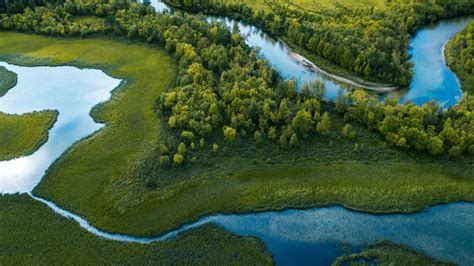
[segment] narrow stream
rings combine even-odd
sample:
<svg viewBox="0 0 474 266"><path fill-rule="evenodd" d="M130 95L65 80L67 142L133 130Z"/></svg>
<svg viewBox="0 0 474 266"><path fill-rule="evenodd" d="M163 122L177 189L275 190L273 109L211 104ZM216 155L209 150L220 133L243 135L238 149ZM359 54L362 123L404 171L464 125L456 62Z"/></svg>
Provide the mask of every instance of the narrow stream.
<svg viewBox="0 0 474 266"><path fill-rule="evenodd" d="M407 215L372 215L354 212L338 207L258 213L242 215L212 215L161 236L153 238L145 238L102 232L91 225L84 219L57 206L53 203L31 195L31 191L39 182L50 164L75 142L92 134L103 126L93 121L89 114L93 106L110 98L110 91L119 86L121 81L110 77L99 70L82 70L72 67L22 67L0 62L0 65L18 74L18 84L0 99L0 111L14 114L51 109L59 111L58 121L50 131L48 142L32 155L9 161L0 162L0 193L27 193L59 214L78 223L84 229L102 238L119 241L135 242L144 244L172 238L181 232L213 222L236 234L256 236L262 239L279 265L328 264L347 249L356 250L377 240L388 240L405 244L438 259L446 260L465 265L474 265L474 203L455 203L433 207L423 212ZM455 104L462 94L456 77L445 65L442 50L444 43L468 22L467 19L444 21L432 28L423 29L411 42L411 51L415 65L415 77L408 92L401 96L403 100L414 100L418 105L433 99L446 107ZM342 88L336 83L317 72L310 71L307 67L294 57L283 43L274 41L257 28L239 23L239 29L246 37L247 45L260 47L261 55L265 57L287 78L294 77L300 82L313 79L323 79L327 86L329 97L335 97ZM163 3L151 2L156 9L162 11L167 8ZM234 24L231 20L225 20L228 25Z"/></svg>

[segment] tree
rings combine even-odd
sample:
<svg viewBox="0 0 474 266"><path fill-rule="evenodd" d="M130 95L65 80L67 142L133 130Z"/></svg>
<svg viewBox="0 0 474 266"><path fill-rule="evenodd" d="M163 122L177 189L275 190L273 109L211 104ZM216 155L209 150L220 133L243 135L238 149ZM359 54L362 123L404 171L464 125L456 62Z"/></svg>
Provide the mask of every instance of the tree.
<svg viewBox="0 0 474 266"><path fill-rule="evenodd" d="M325 135L329 133L330 132L330 128L331 126L329 114L326 112L325 112L322 117L320 122L317 125L317 132L323 135Z"/></svg>
<svg viewBox="0 0 474 266"><path fill-rule="evenodd" d="M223 130L223 133L225 137L228 141L233 142L235 139L237 132L234 128L226 126Z"/></svg>
<svg viewBox="0 0 474 266"><path fill-rule="evenodd" d="M186 144L182 142L181 142L178 147L178 152L179 154L184 156L186 152Z"/></svg>
<svg viewBox="0 0 474 266"><path fill-rule="evenodd" d="M356 132L354 128L349 124L346 124L342 129L342 134L347 138L351 140L354 140L356 136Z"/></svg>
<svg viewBox="0 0 474 266"><path fill-rule="evenodd" d="M175 154L173 157L173 161L174 165L178 166L181 165L184 161L184 156L180 154Z"/></svg>
<svg viewBox="0 0 474 266"><path fill-rule="evenodd" d="M297 133L293 133L290 139L290 145L293 147L297 147L298 145L298 138L296 134Z"/></svg>

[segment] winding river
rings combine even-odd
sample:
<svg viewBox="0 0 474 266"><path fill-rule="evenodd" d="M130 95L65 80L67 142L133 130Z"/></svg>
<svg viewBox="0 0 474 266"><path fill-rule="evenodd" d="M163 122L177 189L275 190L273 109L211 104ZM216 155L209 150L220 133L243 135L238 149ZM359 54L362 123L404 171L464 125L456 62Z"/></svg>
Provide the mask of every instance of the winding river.
<svg viewBox="0 0 474 266"><path fill-rule="evenodd" d="M89 114L93 106L110 98L110 91L119 86L121 81L110 77L99 70L83 70L72 67L23 67L4 63L0 65L18 74L18 84L0 99L0 111L17 114L48 109L59 110L58 120L50 132L48 141L35 154L10 161L0 162L0 193L28 193L35 199L45 204L60 215L78 222L81 227L101 237L112 240L145 243L169 239L184 231L212 222L240 235L249 235L261 238L273 255L277 264L285 265L318 264L330 264L334 258L344 253L347 248L355 251L377 240L389 240L407 245L438 259L446 260L465 265L474 265L474 203L455 203L433 207L423 212L407 215L373 215L353 212L338 206L325 208L256 213L243 215L212 215L156 238L144 238L106 233L95 228L82 218L59 207L53 203L31 195L31 191L40 181L48 167L75 142L92 134L104 126L93 121ZM420 105L434 99L445 107L453 106L462 95L458 80L445 64L442 48L448 39L463 28L470 19L466 18L458 20L447 20L421 30L411 41L411 52L415 66L415 76L409 90L400 96L403 101L410 100ZM300 84L306 80L321 79L327 84L328 98L334 98L343 88L325 74L317 71L292 53L282 42L272 40L257 28L239 23L239 29L246 38L247 45L260 48L260 53L287 78L295 77ZM153 2L153 6L160 11L168 9L163 3ZM230 20L223 20L230 26L234 23Z"/></svg>

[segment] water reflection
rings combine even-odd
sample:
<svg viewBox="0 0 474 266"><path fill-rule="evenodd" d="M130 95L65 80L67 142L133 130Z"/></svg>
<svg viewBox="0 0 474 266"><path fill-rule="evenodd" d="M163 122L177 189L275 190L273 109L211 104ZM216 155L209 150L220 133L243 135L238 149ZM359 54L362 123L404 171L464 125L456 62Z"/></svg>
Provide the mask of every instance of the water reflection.
<svg viewBox="0 0 474 266"><path fill-rule="evenodd" d="M93 106L109 98L111 90L120 84L120 80L114 79L98 70L83 70L72 67L24 67L12 65L5 63L0 63L0 65L18 74L18 84L7 93L4 97L0 98L0 111L11 114L21 114L49 109L59 111L58 120L50 131L48 141L37 151L32 155L8 161L0 162L0 193L21 193L31 191L41 179L48 167L70 146L75 142L89 135L104 126L94 122L89 113Z"/></svg>
<svg viewBox="0 0 474 266"><path fill-rule="evenodd" d="M463 95L459 81L456 76L447 65L444 55L444 46L453 36L464 28L473 18L466 18L447 20L442 21L434 25L430 25L418 32L416 36L411 40L410 47L410 54L414 63L414 76L409 89L405 94L400 94L401 102L409 100L419 105L434 100L438 102L442 107L447 108L457 103Z"/></svg>
<svg viewBox="0 0 474 266"><path fill-rule="evenodd" d="M401 102L411 101L419 105L435 100L443 107L447 108L455 104L462 96L459 82L455 74L449 69L444 59L444 44L457 33L463 29L472 19L472 16L450 20L444 20L436 25L424 28L410 41L410 52L414 66L414 77L408 89L401 89L390 94L398 96ZM346 85L341 86L341 82L336 82L323 73L311 70L294 57L286 45L271 38L259 28L241 22L237 23L239 31L245 39L247 45L260 48L260 56L265 58L280 72L283 77L288 79L295 78L300 86L305 81L318 79L325 82L327 89L327 99L334 100L338 94L354 86ZM228 18L219 18L209 15L208 22L219 21L233 29L235 20ZM159 1L152 1L151 3L159 12L171 10L165 4Z"/></svg>

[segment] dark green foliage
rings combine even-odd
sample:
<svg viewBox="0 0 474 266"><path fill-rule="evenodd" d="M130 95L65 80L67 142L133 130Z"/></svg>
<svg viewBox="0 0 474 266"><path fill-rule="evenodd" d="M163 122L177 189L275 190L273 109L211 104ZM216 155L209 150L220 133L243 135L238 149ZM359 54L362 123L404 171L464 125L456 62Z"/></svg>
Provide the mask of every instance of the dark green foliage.
<svg viewBox="0 0 474 266"><path fill-rule="evenodd" d="M206 13L231 16L248 21L260 27L271 34L284 37L293 43L338 65L368 79L375 79L404 86L408 85L412 75L411 65L408 54L408 42L411 34L415 32L418 27L442 18L474 13L474 2L469 0L403 1L394 1L385 11L372 8L348 8L339 4L336 8L330 8L319 6L309 11L288 1L267 1L268 10L255 11L243 3L230 2L211 0L198 1L166 0L172 5L194 11L202 11Z"/></svg>
<svg viewBox="0 0 474 266"><path fill-rule="evenodd" d="M460 78L462 82L462 89L470 93L470 94L474 94L474 23L470 23L467 27L448 43L446 50L447 60L450 66L457 74Z"/></svg>
<svg viewBox="0 0 474 266"><path fill-rule="evenodd" d="M254 238L235 236L218 227L211 225L206 225L200 228L188 231L171 240L157 242L150 244L139 244L105 240L87 232L74 222L58 215L40 203L35 201L26 195L9 195L0 197L0 264L11 265L15 264L32 265L69 265L73 264L90 265L205 265L213 264L228 265L236 265L240 264L251 265L257 264L272 265L272 259L270 254L266 252L263 243Z"/></svg>
<svg viewBox="0 0 474 266"><path fill-rule="evenodd" d="M399 105L396 99L389 98L383 103L361 90L355 90L347 96L340 96L337 101L339 105L346 104L345 108L339 107L338 109L342 111L346 120L351 121L356 121L365 125L371 129L380 132L388 142L395 146L403 148L411 148L421 151L429 151L432 155L437 155L447 151L453 156L458 156L464 153L471 153L474 145L474 116L471 115L474 110L474 96L467 95L463 98L453 107L444 112L436 103L428 103L420 107L412 103Z"/></svg>
<svg viewBox="0 0 474 266"><path fill-rule="evenodd" d="M15 86L17 82L17 77L16 73L9 71L5 68L4 67L0 67L0 97L4 96L8 91L9 90Z"/></svg>
<svg viewBox="0 0 474 266"><path fill-rule="evenodd" d="M370 245L358 253L339 257L333 262L332 266L353 265L429 265L433 266L437 265L441 266L456 265L451 263L437 261L432 258L421 253L406 246L388 241L380 241Z"/></svg>

